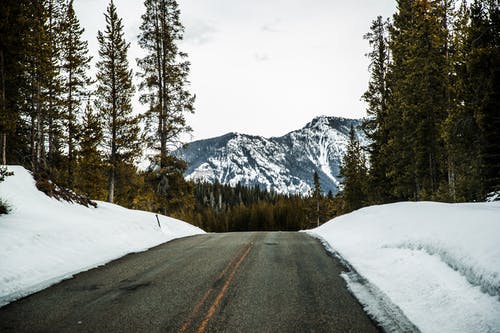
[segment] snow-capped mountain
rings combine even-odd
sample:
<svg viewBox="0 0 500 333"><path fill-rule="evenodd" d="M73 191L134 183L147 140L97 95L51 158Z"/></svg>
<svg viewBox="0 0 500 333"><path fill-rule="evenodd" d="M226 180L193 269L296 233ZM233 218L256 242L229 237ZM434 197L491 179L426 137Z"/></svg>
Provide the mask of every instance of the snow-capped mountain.
<svg viewBox="0 0 500 333"><path fill-rule="evenodd" d="M339 166L347 148L349 131L352 125L355 129L358 139L362 144L366 143L366 139L359 127L361 120L322 116L314 119L304 127L280 137L267 138L235 133L230 133L219 137L192 142L184 148L177 151L176 155L186 161L189 166L184 176L188 179L222 183L234 186L239 182L245 186L251 186L258 185L263 188L281 193L296 194L305 194L312 189L314 171L318 172L322 188L325 193L331 190L334 193L338 192L340 184L339 173Z"/></svg>

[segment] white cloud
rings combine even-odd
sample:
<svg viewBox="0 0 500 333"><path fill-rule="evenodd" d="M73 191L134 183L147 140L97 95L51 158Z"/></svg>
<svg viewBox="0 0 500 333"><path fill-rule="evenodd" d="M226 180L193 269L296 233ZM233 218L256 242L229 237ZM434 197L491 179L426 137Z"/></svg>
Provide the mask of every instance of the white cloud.
<svg viewBox="0 0 500 333"><path fill-rule="evenodd" d="M196 19L189 22L185 23L185 29L184 40L197 45L201 45L209 42L213 39L213 35L217 32L217 30L214 25L208 23L200 19Z"/></svg>

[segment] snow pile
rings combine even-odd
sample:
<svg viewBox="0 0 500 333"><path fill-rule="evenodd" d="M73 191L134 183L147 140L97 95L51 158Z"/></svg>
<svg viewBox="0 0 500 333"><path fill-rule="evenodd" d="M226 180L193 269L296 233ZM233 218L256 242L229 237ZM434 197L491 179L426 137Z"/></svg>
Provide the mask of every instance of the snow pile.
<svg viewBox="0 0 500 333"><path fill-rule="evenodd" d="M66 202L60 202L47 196L36 189L34 180L26 169L15 165L7 168L15 173L0 183L0 197L7 202L11 210L9 214L0 216L0 307L21 297L45 288L77 273L106 263L128 253L142 251L175 238L204 233L202 230L184 222L160 215L161 230L154 214L142 211L129 210L120 206L98 201L98 208L87 208L83 206Z"/></svg>
<svg viewBox="0 0 500 333"><path fill-rule="evenodd" d="M319 237L352 268L352 272L343 275L352 291L371 314L377 318L388 331L402 331L396 324L407 319L423 332L500 332L500 203L448 204L423 202L419 203L401 203L369 207L337 218L308 232ZM409 332L413 329L402 329Z"/></svg>

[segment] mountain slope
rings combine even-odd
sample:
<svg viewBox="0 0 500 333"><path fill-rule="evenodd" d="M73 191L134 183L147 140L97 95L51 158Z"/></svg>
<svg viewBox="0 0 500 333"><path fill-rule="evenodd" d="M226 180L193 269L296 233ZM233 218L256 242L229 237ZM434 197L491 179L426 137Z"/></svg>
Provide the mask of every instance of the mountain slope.
<svg viewBox="0 0 500 333"><path fill-rule="evenodd" d="M280 137L268 138L235 133L230 133L219 137L196 141L177 151L175 155L188 162L188 169L185 174L185 178L210 182L218 182L235 186L238 182L246 186L258 186L281 193L296 194L305 194L312 188L314 171L318 172L324 192L338 192L340 183L339 174L340 163L347 147L349 131L352 125L356 130L357 137L363 143L367 140L359 128L361 121L350 119L322 116L314 119L304 127Z"/></svg>

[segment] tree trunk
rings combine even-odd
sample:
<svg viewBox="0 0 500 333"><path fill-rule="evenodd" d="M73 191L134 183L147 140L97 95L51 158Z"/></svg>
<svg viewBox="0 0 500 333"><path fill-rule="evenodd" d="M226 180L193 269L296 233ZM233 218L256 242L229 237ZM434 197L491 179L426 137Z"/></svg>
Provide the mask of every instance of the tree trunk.
<svg viewBox="0 0 500 333"><path fill-rule="evenodd" d="M454 164L450 157L449 159L448 166L448 177L449 193L454 203L455 201L456 203L456 192L455 179Z"/></svg>
<svg viewBox="0 0 500 333"><path fill-rule="evenodd" d="M36 170L33 171L38 172L42 164L42 160L44 153L44 143L43 122L44 124L43 110L41 96L41 85L39 81L37 84L37 111L36 115L37 119L36 124Z"/></svg>
<svg viewBox="0 0 500 333"><path fill-rule="evenodd" d="M4 133L2 135L2 164L5 165L7 164L6 155L6 141L7 135L8 134Z"/></svg>
<svg viewBox="0 0 500 333"><path fill-rule="evenodd" d="M109 174L108 193L108 202L113 203L114 201L114 197L115 179L115 171L114 164L112 163Z"/></svg>
<svg viewBox="0 0 500 333"><path fill-rule="evenodd" d="M36 170L36 131L36 107L35 94L33 90L33 86L30 92L31 93L31 97L30 124L30 153L31 157L30 159L31 169L34 173Z"/></svg>
<svg viewBox="0 0 500 333"><path fill-rule="evenodd" d="M317 210L316 208L317 212L317 225L319 228L320 222L320 210L319 199L318 197L317 204L317 208L316 206Z"/></svg>
<svg viewBox="0 0 500 333"><path fill-rule="evenodd" d="M74 189L73 163L73 148L74 150L73 143L73 138L74 134L73 127L74 126L73 121L72 97L72 72L69 75L69 80L68 103L68 186L70 190Z"/></svg>
<svg viewBox="0 0 500 333"><path fill-rule="evenodd" d="M1 95L1 108L2 114L6 117L7 114L6 109L6 95L5 88L6 90L5 81L5 70L4 57L4 53L3 49L0 49L0 70L1 82L0 80L2 94ZM1 133L2 139L2 164L6 166L6 139L7 135L6 133L7 129L2 127L3 133ZM6 122L6 118L4 121Z"/></svg>

